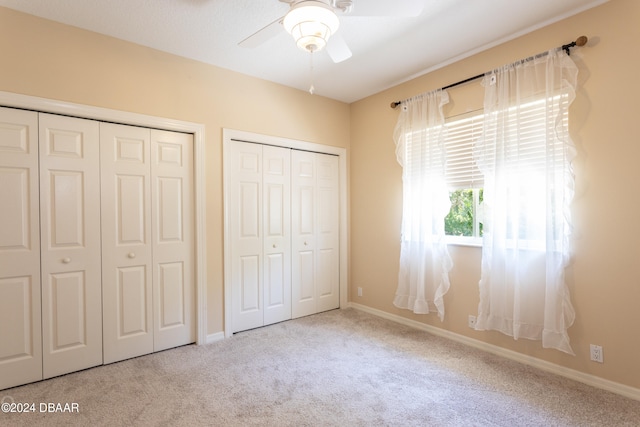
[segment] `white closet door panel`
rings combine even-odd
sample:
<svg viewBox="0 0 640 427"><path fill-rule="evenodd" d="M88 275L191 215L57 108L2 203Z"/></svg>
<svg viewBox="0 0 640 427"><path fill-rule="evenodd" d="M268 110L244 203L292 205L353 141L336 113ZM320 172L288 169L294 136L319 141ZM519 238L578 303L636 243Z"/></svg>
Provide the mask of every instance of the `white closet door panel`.
<svg viewBox="0 0 640 427"><path fill-rule="evenodd" d="M64 171L48 170L48 177L50 184L49 192L50 196L49 225L50 236L48 236L50 249L74 248L78 249L83 247L86 222L84 207L86 203L84 191L84 171Z"/></svg>
<svg viewBox="0 0 640 427"><path fill-rule="evenodd" d="M261 280L260 257L255 255L248 255L239 258L239 291L239 312L242 314L252 314L261 311Z"/></svg>
<svg viewBox="0 0 640 427"><path fill-rule="evenodd" d="M0 308L5 319L0 323L0 328L2 340L0 350L0 363L5 363L13 359L33 355L33 340L31 296L33 292L33 287L29 276L5 278L0 279Z"/></svg>
<svg viewBox="0 0 640 427"><path fill-rule="evenodd" d="M263 174L262 178L263 194L263 225L264 235L263 239L264 281L264 325L270 324L286 320L291 318L291 279L290 188L291 184L290 163L290 150L285 148L268 146L264 146L262 155L263 163Z"/></svg>
<svg viewBox="0 0 640 427"><path fill-rule="evenodd" d="M50 299L49 310L52 314L49 319L50 341L50 351L55 353L69 349L80 349L87 346L87 329L85 307L86 279L83 271L75 271L50 274L48 286Z"/></svg>
<svg viewBox="0 0 640 427"><path fill-rule="evenodd" d="M298 200L299 216L299 223L297 229L299 236L306 236L309 238L314 238L316 230L315 224L316 218L315 212L316 206L315 194L316 190L314 186L308 185L306 186L302 185L298 187L299 202Z"/></svg>
<svg viewBox="0 0 640 427"><path fill-rule="evenodd" d="M316 313L316 231L316 184L317 176L315 161L315 153L292 150L292 196L291 213L292 235L292 317L296 318Z"/></svg>
<svg viewBox="0 0 640 427"><path fill-rule="evenodd" d="M229 191L229 223L231 231L231 276L234 282L232 288L232 315L233 333L263 325L264 310L263 303L263 233L262 156L262 146L256 144L237 142L230 147L233 164L230 174Z"/></svg>
<svg viewBox="0 0 640 427"><path fill-rule="evenodd" d="M185 296L189 294L185 280L183 261L158 264L158 278L159 282L156 289L160 290L158 296L161 309L159 314L160 328L164 329L184 326L189 321L186 317L188 308L185 302Z"/></svg>
<svg viewBox="0 0 640 427"><path fill-rule="evenodd" d="M33 266L39 265L40 256L39 237L39 217L37 113L0 107L0 199L3 205L0 214L0 277L10 274L20 275L27 271L34 271ZM36 273L39 277L39 268Z"/></svg>
<svg viewBox="0 0 640 427"><path fill-rule="evenodd" d="M315 293L316 295L316 277L315 254L313 250L298 250L293 252L292 269L292 318L296 318L317 313Z"/></svg>
<svg viewBox="0 0 640 427"><path fill-rule="evenodd" d="M154 352L169 348L191 343L195 341L195 314L194 257L193 190L193 136L189 134L151 130L151 177L153 244L152 251L154 326Z"/></svg>
<svg viewBox="0 0 640 427"><path fill-rule="evenodd" d="M109 363L153 352L153 310L151 265L152 261L151 222L151 193L150 130L137 127L100 123L102 225L102 272L104 363Z"/></svg>
<svg viewBox="0 0 640 427"><path fill-rule="evenodd" d="M93 121L40 113L39 131L41 234L42 279L43 377L47 378L101 364L102 359L101 277L100 225L99 124Z"/></svg>
<svg viewBox="0 0 640 427"><path fill-rule="evenodd" d="M273 310L285 306L288 299L285 291L286 273L286 262L282 253L265 254L265 310ZM265 318L265 324L267 324L279 321L275 320L268 322Z"/></svg>
<svg viewBox="0 0 640 427"><path fill-rule="evenodd" d="M292 280L293 317L299 317L339 307L339 160L337 156L315 153L303 152L294 150L292 154L292 243L293 247Z"/></svg>
<svg viewBox="0 0 640 427"><path fill-rule="evenodd" d="M262 199L261 188L261 184L257 182L241 181L237 186L239 199L238 236L243 240L245 245L255 246L254 251L246 250L250 253L260 249L259 241L261 240L262 230L261 219L259 215L262 211L260 204Z"/></svg>
<svg viewBox="0 0 640 427"><path fill-rule="evenodd" d="M31 275L19 277L0 278L0 313L2 313L2 322L0 322L0 372L0 389L42 379L41 346L40 324L35 322L40 320L40 308L33 303L34 295L39 295L34 286Z"/></svg>
<svg viewBox="0 0 640 427"><path fill-rule="evenodd" d="M314 251L299 251L298 254L299 272L300 270L299 279L299 301L304 302L315 302L316 276L316 263Z"/></svg>
<svg viewBox="0 0 640 427"><path fill-rule="evenodd" d="M183 195L184 183L182 177L156 177L156 192L155 192L157 207L157 224L158 242L169 243L183 241L183 214L186 207L184 204Z"/></svg>
<svg viewBox="0 0 640 427"><path fill-rule="evenodd" d="M0 196L3 206L0 210L0 319L0 389L6 388L42 379L41 297L39 219L37 113L0 107Z"/></svg>
<svg viewBox="0 0 640 427"><path fill-rule="evenodd" d="M116 285L118 309L115 313L110 314L116 317L117 323L116 335L119 340L143 336L145 337L144 343L151 342L151 351L147 346L139 345L144 348L140 350L140 354L150 353L152 350L152 340L146 338L150 333L150 323L149 318L152 312L147 307L150 294L148 283L148 272L145 266L118 267L117 272L117 280ZM105 363L110 363L106 359L106 349L105 352ZM135 339L139 342L143 340Z"/></svg>
<svg viewBox="0 0 640 427"><path fill-rule="evenodd" d="M317 220L318 224L317 233L317 302L317 308L318 312L339 308L339 160L337 156L316 154L317 176Z"/></svg>
<svg viewBox="0 0 640 427"><path fill-rule="evenodd" d="M20 251L30 250L30 235L32 231L33 220L30 215L30 208L29 204L32 191L30 184L32 172L28 166L12 167L0 166L0 195L3 205L0 211L0 250L20 256Z"/></svg>

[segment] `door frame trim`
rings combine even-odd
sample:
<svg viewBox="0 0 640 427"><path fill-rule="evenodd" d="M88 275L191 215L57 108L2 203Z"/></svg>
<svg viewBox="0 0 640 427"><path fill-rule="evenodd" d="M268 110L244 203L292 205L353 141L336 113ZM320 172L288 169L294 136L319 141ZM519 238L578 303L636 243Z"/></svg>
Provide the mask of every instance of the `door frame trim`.
<svg viewBox="0 0 640 427"><path fill-rule="evenodd" d="M192 134L194 139L193 161L194 171L194 213L195 267L196 299L195 303L196 315L196 344L207 344L206 289L206 203L205 180L205 128L204 124L189 122L136 113L110 109L7 92L0 91L0 106L17 108L95 120Z"/></svg>
<svg viewBox="0 0 640 427"><path fill-rule="evenodd" d="M304 141L231 129L223 128L223 193L224 215L224 326L225 338L233 336L232 313L232 281L230 276L231 268L231 251L229 215L229 197L227 185L231 161L229 154L229 146L233 141L248 142L334 155L339 157L339 245L340 254L339 283L339 305L341 309L348 307L348 219L348 197L347 152L346 148L339 147Z"/></svg>

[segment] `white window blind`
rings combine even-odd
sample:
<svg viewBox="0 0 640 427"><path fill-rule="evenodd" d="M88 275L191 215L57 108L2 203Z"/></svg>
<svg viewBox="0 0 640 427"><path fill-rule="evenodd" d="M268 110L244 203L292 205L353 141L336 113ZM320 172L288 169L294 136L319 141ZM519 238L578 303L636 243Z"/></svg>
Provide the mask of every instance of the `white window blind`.
<svg viewBox="0 0 640 427"><path fill-rule="evenodd" d="M490 130L483 137L484 114L448 121L445 125L448 134L445 139L446 157L446 182L449 190L483 188L484 179L474 157L474 144L481 137L494 142L498 137L506 139L505 150L500 153L483 153L486 161L492 161L497 158L501 159L505 165L515 164L517 158L522 168L523 160L526 166L519 171L523 174L530 174L544 169L550 160L556 162L561 161L564 154L561 138L554 134L567 128L567 114L563 115L563 122L554 128L547 128L547 116L555 118L558 114L556 100L539 99L498 114L489 120L506 120L507 124L504 134L496 136ZM495 150L495 144L487 145Z"/></svg>
<svg viewBox="0 0 640 427"><path fill-rule="evenodd" d="M564 154L561 140L554 133L567 128L567 114L563 115L563 122L554 128L547 128L547 116L557 117L557 107L549 109L550 105L559 105L555 101L540 99L503 112L499 112L492 120L507 120L506 132L499 137L508 139L503 153L483 153L486 161L492 161L497 158L501 158L505 165L514 164L516 159L527 160L526 167L520 171L524 174L534 173L544 168L552 151L554 160L559 162ZM486 116L482 113L462 118L456 118L445 123L445 145L446 155L445 178L447 187L450 191L463 189L482 188L484 184L484 178L474 158L474 145L478 139L483 137L483 125ZM430 157L427 146L419 142L437 138L442 129L438 127L411 132L407 136L405 167L409 169L409 176L424 174L425 160ZM497 140L490 130L483 138L489 140ZM488 144L489 150L495 150L495 144Z"/></svg>
<svg viewBox="0 0 640 427"><path fill-rule="evenodd" d="M483 113L469 117L450 121L445 124L447 131L447 136L445 140L446 156L447 160L445 177L448 189L453 190L477 188L481 188L484 182L483 177L474 160L473 155L473 146L476 140L481 137L483 125Z"/></svg>

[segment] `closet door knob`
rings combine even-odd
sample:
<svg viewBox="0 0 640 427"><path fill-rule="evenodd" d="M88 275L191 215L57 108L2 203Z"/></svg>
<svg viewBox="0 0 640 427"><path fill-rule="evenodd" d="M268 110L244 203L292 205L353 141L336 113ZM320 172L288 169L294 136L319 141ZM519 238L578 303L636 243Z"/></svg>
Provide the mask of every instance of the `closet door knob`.
<svg viewBox="0 0 640 427"><path fill-rule="evenodd" d="M273 244L272 247L275 248L278 246L275 244Z"/></svg>
<svg viewBox="0 0 640 427"><path fill-rule="evenodd" d="M129 252L127 256L132 259L136 257L136 254L132 252Z"/></svg>
<svg viewBox="0 0 640 427"><path fill-rule="evenodd" d="M62 262L66 264L70 263L71 262L71 258L67 257L66 257L62 259Z"/></svg>
<svg viewBox="0 0 640 427"><path fill-rule="evenodd" d="M308 242L305 241L304 244L306 247L308 244Z"/></svg>

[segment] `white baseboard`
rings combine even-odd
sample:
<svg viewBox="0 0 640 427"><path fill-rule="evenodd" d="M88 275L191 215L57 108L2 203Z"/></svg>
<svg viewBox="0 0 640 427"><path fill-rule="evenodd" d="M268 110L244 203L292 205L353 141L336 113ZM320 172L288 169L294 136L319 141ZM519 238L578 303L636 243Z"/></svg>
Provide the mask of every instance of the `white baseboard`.
<svg viewBox="0 0 640 427"><path fill-rule="evenodd" d="M640 401L640 389L628 386L568 368L490 344L429 325L356 303L350 302L349 306L362 311L408 326L412 327L480 349L499 356L541 369L548 372L592 386L601 389L605 390L636 400Z"/></svg>
<svg viewBox="0 0 640 427"><path fill-rule="evenodd" d="M205 344L209 344L215 342L225 339L225 335L224 332L219 332L215 333L206 335L206 339Z"/></svg>

